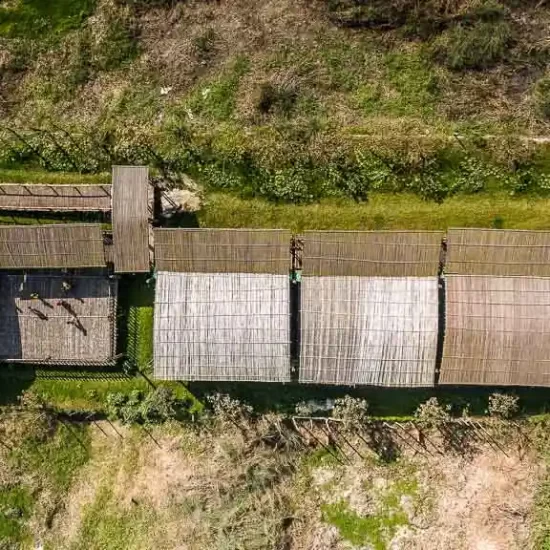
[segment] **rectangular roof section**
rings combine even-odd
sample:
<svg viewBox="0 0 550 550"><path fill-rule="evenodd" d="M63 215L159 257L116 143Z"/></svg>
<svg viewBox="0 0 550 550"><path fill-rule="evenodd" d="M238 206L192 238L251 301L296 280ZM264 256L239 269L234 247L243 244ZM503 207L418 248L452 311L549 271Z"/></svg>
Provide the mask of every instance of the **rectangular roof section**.
<svg viewBox="0 0 550 550"><path fill-rule="evenodd" d="M536 276L550 276L550 231L499 230L477 229L449 229L447 239L447 261L445 271L449 274L511 276L515 275Z"/></svg>
<svg viewBox="0 0 550 550"><path fill-rule="evenodd" d="M291 260L290 251L291 233L287 230L251 230L229 229L154 229L156 268L160 271L217 273L259 273L288 274Z"/></svg>
<svg viewBox="0 0 550 550"><path fill-rule="evenodd" d="M300 237L303 242L303 276L393 276L397 277L438 275L443 232L402 231L306 231Z"/></svg>
<svg viewBox="0 0 550 550"><path fill-rule="evenodd" d="M17 226L8 226L0 227L0 269L84 268L106 267L102 229L100 224L51 224L53 225Z"/></svg>
<svg viewBox="0 0 550 550"><path fill-rule="evenodd" d="M0 184L0 210L25 211L89 211L106 212L110 211L112 206L111 185L73 185L69 184L57 185L29 184Z"/></svg>
<svg viewBox="0 0 550 550"><path fill-rule="evenodd" d="M144 166L113 166L113 210L112 215L114 250L114 263L116 272L126 273L148 272L150 268L149 192L148 168Z"/></svg>

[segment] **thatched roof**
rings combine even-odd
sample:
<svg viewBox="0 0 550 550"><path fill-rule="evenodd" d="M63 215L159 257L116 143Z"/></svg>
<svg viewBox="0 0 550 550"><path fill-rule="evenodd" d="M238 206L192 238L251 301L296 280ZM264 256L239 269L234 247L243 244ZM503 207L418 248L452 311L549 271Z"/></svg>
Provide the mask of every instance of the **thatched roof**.
<svg viewBox="0 0 550 550"><path fill-rule="evenodd" d="M550 386L550 278L524 277L497 277L448 275L446 279L446 330L440 380L440 384L468 384Z"/></svg>
<svg viewBox="0 0 550 550"><path fill-rule="evenodd" d="M289 282L288 275L254 274L198 274L159 272L156 285L154 329L154 367L155 377L160 379L181 380L263 381L282 382L290 381L290 341Z"/></svg>
<svg viewBox="0 0 550 550"><path fill-rule="evenodd" d="M151 192L148 180L148 168L144 166L113 166L113 210L112 214L115 267L115 272L126 273L148 272L150 268L150 232L149 221L151 205Z"/></svg>
<svg viewBox="0 0 550 550"><path fill-rule="evenodd" d="M499 230L477 229L449 229L447 239L447 259L445 272L457 274L509 276L515 275L550 276L550 231Z"/></svg>
<svg viewBox="0 0 550 550"><path fill-rule="evenodd" d="M58 364L112 364L115 356L117 280L110 280L105 272L92 275L27 274L26 278L18 274L0 274L0 361ZM71 282L71 290L63 289L63 281Z"/></svg>
<svg viewBox="0 0 550 550"><path fill-rule="evenodd" d="M57 185L31 184L0 184L0 210L19 211L92 211L107 212L111 210L112 203L111 194L111 185L73 185L69 184Z"/></svg>
<svg viewBox="0 0 550 550"><path fill-rule="evenodd" d="M290 252L291 233L286 230L251 230L229 229L155 229L155 255L156 267L160 271L219 273L260 273L289 274L291 261Z"/></svg>
<svg viewBox="0 0 550 550"><path fill-rule="evenodd" d="M106 265L105 259L102 229L100 224L54 224L50 225L0 226L0 269L64 268L79 268L102 267Z"/></svg>
<svg viewBox="0 0 550 550"><path fill-rule="evenodd" d="M419 278L389 277L309 277L302 279L301 316L301 346L299 376L300 382L330 384L397 386L430 386L434 384L438 330L438 277Z"/></svg>
<svg viewBox="0 0 550 550"><path fill-rule="evenodd" d="M303 242L303 276L394 276L398 277L409 276L426 276L438 274L443 232L409 231L306 231L299 237Z"/></svg>

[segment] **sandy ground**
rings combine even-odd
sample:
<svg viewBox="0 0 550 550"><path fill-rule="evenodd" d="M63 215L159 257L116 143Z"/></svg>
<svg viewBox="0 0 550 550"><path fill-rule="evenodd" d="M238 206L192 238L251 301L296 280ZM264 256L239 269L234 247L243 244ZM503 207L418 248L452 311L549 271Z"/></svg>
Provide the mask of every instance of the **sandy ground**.
<svg viewBox="0 0 550 550"><path fill-rule="evenodd" d="M529 547L529 524L534 495L543 470L536 457L525 450L507 448L506 453L487 446L467 458L451 454L407 457L402 464L383 465L357 458L348 465L314 466L305 478L300 469L290 474L285 482L268 489L257 498L258 512L263 521L276 520L279 496L292 503L294 519L284 550L346 550L354 547L342 539L337 528L322 522L320 509L323 503L346 500L354 511L363 516L373 512L378 494L406 475L414 477L418 486L418 494L414 503L402 497L401 506L409 518L409 525L400 527L386 547L392 550L517 550ZM180 428L168 432L154 432L156 443L145 434L119 427L123 441L105 423L104 430L112 435L106 436L94 428L92 458L82 470L67 499L65 509L60 510L45 541L54 541L59 548L72 547L79 539L79 533L87 512L107 486L112 491L111 506L116 506L119 514L138 507L153 511L157 517L154 529L144 534L131 548L203 548L207 541L212 550L237 544L214 537L221 517L231 517L233 503L230 494L243 483L251 464L259 463L245 448L243 438L236 433L224 433L216 445L197 434L191 434ZM202 505L192 509L186 505L194 499ZM273 469L273 462L265 470Z"/></svg>

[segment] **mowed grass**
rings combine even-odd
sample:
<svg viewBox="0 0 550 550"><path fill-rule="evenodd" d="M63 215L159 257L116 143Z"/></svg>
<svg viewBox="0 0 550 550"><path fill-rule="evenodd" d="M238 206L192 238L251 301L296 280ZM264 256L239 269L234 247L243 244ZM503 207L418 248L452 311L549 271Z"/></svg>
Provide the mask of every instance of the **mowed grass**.
<svg viewBox="0 0 550 550"><path fill-rule="evenodd" d="M455 196L440 204L425 201L413 195L403 194L372 194L368 202L361 202L328 200L313 204L277 204L258 199L241 199L228 194L215 194L208 196L205 207L198 214L198 221L201 227L258 228L286 228L296 231L319 229L365 230L402 229L444 230L450 227L473 227L519 229L550 229L550 199L540 198L520 198L502 194Z"/></svg>
<svg viewBox="0 0 550 550"><path fill-rule="evenodd" d="M90 174L83 174L71 172L51 172L40 170L16 169L0 169L0 183L31 183L54 184L106 184L111 183L111 174L106 173Z"/></svg>

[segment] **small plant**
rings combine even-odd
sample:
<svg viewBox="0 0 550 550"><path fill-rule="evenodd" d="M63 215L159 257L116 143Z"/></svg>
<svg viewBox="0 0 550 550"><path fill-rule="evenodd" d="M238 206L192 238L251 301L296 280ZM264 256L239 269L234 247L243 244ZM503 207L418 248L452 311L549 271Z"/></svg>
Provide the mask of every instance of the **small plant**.
<svg viewBox="0 0 550 550"><path fill-rule="evenodd" d="M313 412L314 412L313 408L310 403L309 403L305 401L301 401L295 405L295 414L298 416L302 416L307 417L312 416Z"/></svg>
<svg viewBox="0 0 550 550"><path fill-rule="evenodd" d="M332 413L333 417L342 420L346 429L363 425L368 420L368 404L366 400L345 395L345 397L336 399Z"/></svg>
<svg viewBox="0 0 550 550"><path fill-rule="evenodd" d="M537 82L535 89L535 104L539 115L545 119L550 119L550 76L546 76Z"/></svg>
<svg viewBox="0 0 550 550"><path fill-rule="evenodd" d="M153 391L146 394L138 390L134 390L130 394L116 393L112 393L107 396L106 403L106 408L109 415L112 419L120 420L126 424L134 424L161 423L177 417L184 404L177 399L171 389L166 387L160 386Z"/></svg>
<svg viewBox="0 0 550 550"><path fill-rule="evenodd" d="M459 25L450 29L436 41L433 53L435 58L445 64L449 69L456 70L472 69L479 70L493 66L504 58L512 41L512 31L510 26L506 21L492 22L486 22L482 21L470 26L464 25Z"/></svg>
<svg viewBox="0 0 550 550"><path fill-rule="evenodd" d="M519 409L519 397L510 394L494 393L489 398L488 411L491 416L505 419L509 419L516 415Z"/></svg>
<svg viewBox="0 0 550 550"><path fill-rule="evenodd" d="M415 417L419 425L424 428L431 429L442 425L449 421L450 415L451 405L440 405L436 397L431 397L424 403L420 404L415 413Z"/></svg>
<svg viewBox="0 0 550 550"><path fill-rule="evenodd" d="M226 394L217 393L207 397L207 401L209 402L216 417L223 424L231 423L239 425L244 420L248 420L253 413L253 409L250 405L242 403L242 402Z"/></svg>

